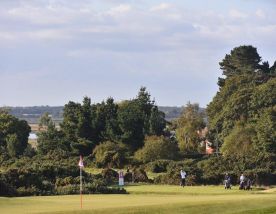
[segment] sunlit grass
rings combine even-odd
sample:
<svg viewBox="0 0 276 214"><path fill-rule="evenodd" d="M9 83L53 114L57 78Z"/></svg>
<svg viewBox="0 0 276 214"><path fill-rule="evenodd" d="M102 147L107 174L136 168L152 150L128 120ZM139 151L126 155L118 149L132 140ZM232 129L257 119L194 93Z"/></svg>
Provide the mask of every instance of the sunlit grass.
<svg viewBox="0 0 276 214"><path fill-rule="evenodd" d="M165 213L194 213L192 214L206 213L276 213L276 189L262 191L258 190L248 191L241 191L236 187L231 190L224 190L223 186L199 186L182 188L179 186L155 185L134 185L126 187L130 194L124 195L83 195L83 208L80 212L80 198L78 195L68 196L22 197L16 198L0 198L0 213L60 213L104 213Z"/></svg>

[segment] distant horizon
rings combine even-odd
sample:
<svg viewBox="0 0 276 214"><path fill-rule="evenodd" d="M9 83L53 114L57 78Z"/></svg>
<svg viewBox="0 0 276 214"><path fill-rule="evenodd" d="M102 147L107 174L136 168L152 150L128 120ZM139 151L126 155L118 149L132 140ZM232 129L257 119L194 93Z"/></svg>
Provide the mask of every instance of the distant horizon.
<svg viewBox="0 0 276 214"><path fill-rule="evenodd" d="M145 1L105 0L66 1L58 0L1 0L0 5L0 81L0 106L37 106L41 105L62 106L70 101L81 102L84 96L89 96L93 102L100 102L110 96L117 101L130 99L136 96L140 87L145 86L159 106L183 106L189 101L204 107L210 102L218 90L217 81L222 74L219 63L233 48L242 45L251 45L256 47L263 61L267 61L272 65L276 59L275 51L276 47L276 2L271 0L234 0L230 1L212 0L179 1L175 0L151 0Z"/></svg>
<svg viewBox="0 0 276 214"><path fill-rule="evenodd" d="M10 108L8 107L14 108L18 108L16 107L21 108L36 107L63 107L67 104L63 105L41 105L25 106L7 106L9 105L0 106L0 108L6 108L4 107ZM180 108L185 107L185 104L181 106L176 106L160 105L156 105L159 107L171 107ZM200 108L205 108L208 106L204 107L199 105ZM115 101L115 103L119 103L117 102ZM93 102L92 104L94 104Z"/></svg>

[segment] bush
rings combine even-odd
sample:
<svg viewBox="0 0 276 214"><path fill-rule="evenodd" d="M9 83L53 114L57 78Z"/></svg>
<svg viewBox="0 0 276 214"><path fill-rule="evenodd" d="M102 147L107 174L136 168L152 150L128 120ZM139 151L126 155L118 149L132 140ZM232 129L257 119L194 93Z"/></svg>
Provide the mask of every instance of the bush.
<svg viewBox="0 0 276 214"><path fill-rule="evenodd" d="M55 189L55 193L58 195L65 195L74 194L78 194L80 193L80 189L79 185L67 185L65 186L57 186Z"/></svg>
<svg viewBox="0 0 276 214"><path fill-rule="evenodd" d="M5 177L1 175L0 178L0 196L13 196L17 195L17 190L9 184L7 183L5 178L3 178Z"/></svg>
<svg viewBox="0 0 276 214"><path fill-rule="evenodd" d="M146 138L144 147L136 152L135 154L135 158L140 161L144 163L147 163L151 161L162 159L166 159L173 160L177 157L178 149L177 145L176 143L171 141L169 138L165 138L164 136L150 136Z"/></svg>
<svg viewBox="0 0 276 214"><path fill-rule="evenodd" d="M17 190L17 196L28 196L41 195L41 191L37 188L35 186L31 186L29 187L19 187Z"/></svg>
<svg viewBox="0 0 276 214"><path fill-rule="evenodd" d="M114 183L118 182L119 175L115 170L108 168L107 168L103 170L102 173L101 172L103 178L106 179L107 183L111 184Z"/></svg>
<svg viewBox="0 0 276 214"><path fill-rule="evenodd" d="M202 178L202 173L200 169L197 166L197 164L198 160L190 159L186 159L188 160L180 161L172 161L168 162L168 164L166 168L167 172L166 174L160 175L154 179L154 183L161 184L179 185L181 180L180 177L180 171L181 169L185 170L187 174L186 181L186 185L193 185L200 184L202 181L201 176Z"/></svg>
<svg viewBox="0 0 276 214"><path fill-rule="evenodd" d="M154 183L157 184L162 184L175 185L179 185L181 181L179 172L177 172L171 171L171 172L157 176L154 180Z"/></svg>
<svg viewBox="0 0 276 214"><path fill-rule="evenodd" d="M170 163L175 162L171 160L155 160L157 161L150 162L145 165L145 169L148 171L150 171L156 173L167 172L167 168Z"/></svg>
<svg viewBox="0 0 276 214"><path fill-rule="evenodd" d="M125 146L121 144L118 144L113 142L107 141L95 147L94 151L93 149L93 154L95 157L95 161L97 166L100 167L122 167L126 162L126 152L127 150Z"/></svg>
<svg viewBox="0 0 276 214"><path fill-rule="evenodd" d="M137 170L136 168L133 172L133 181L136 182L149 182L149 181L148 177L146 173L143 169L139 168Z"/></svg>
<svg viewBox="0 0 276 214"><path fill-rule="evenodd" d="M124 174L124 182L133 182L133 173L132 172L128 172Z"/></svg>
<svg viewBox="0 0 276 214"><path fill-rule="evenodd" d="M202 171L202 183L205 184L211 184L215 185L220 184L223 182L225 173L229 171L227 164L224 160L223 157L212 157L205 160L200 161L197 165L200 170Z"/></svg>

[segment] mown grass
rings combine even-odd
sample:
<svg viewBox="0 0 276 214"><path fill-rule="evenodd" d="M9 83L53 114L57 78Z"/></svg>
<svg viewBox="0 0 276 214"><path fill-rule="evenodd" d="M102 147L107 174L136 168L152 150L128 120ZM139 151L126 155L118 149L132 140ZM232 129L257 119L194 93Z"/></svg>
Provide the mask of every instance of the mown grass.
<svg viewBox="0 0 276 214"><path fill-rule="evenodd" d="M0 198L0 214L21 213L40 213L77 214L81 213L90 214L88 213L99 214L116 213L123 214L130 213L137 214L148 213L155 214L159 213L163 214L186 213L198 214L205 213L230 213L243 214L247 213L251 214L262 213L276 213L276 189L268 191L255 190L251 191L240 191L236 188L229 190L224 190L222 186L199 186L182 188L178 186L146 185L135 185L126 187L130 194L124 195L83 195L83 209L80 210L79 196L55 196L8 198Z"/></svg>

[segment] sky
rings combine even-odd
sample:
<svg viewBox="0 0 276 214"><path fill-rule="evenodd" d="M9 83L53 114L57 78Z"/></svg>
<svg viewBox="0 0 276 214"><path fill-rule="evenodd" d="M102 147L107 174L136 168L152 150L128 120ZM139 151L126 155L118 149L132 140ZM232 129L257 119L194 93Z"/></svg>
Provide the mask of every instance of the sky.
<svg viewBox="0 0 276 214"><path fill-rule="evenodd" d="M204 108L212 99L218 90L217 79L222 73L218 63L235 47L242 45L252 45L256 48L263 61L267 61L272 65L276 59L276 0L233 0L229 1L215 0L104 0L83 0L79 1L63 0L0 0L0 106L64 105L70 101L81 102L84 96L90 97L93 103L100 102L112 96L116 101L135 98L141 86L145 86L158 106L184 106L187 102L198 103Z"/></svg>

